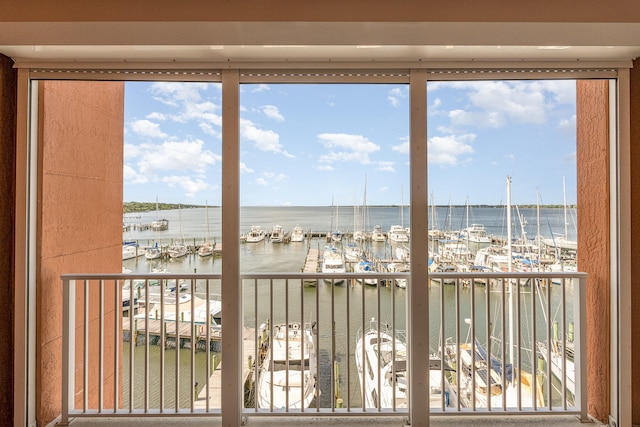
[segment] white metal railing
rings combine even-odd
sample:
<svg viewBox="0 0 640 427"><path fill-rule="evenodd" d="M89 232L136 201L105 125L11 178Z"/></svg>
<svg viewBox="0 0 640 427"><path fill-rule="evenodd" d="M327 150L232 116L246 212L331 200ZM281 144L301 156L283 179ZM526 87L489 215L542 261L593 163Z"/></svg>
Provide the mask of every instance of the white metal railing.
<svg viewBox="0 0 640 427"><path fill-rule="evenodd" d="M586 384L585 273L530 273L433 273L429 275L429 302L430 349L427 354L412 354L404 332L415 325L408 325L406 290L400 286L411 286L409 273L323 274L241 274L243 324L234 329L242 332L243 350L229 356L242 362L245 399L238 406L245 416L278 415L404 415L409 413L410 357L429 357L430 396L424 396L432 415L481 414L576 414L587 421ZM222 416L220 372L222 327L220 274L155 274L63 274L63 366L62 425L68 423L70 417Z"/></svg>

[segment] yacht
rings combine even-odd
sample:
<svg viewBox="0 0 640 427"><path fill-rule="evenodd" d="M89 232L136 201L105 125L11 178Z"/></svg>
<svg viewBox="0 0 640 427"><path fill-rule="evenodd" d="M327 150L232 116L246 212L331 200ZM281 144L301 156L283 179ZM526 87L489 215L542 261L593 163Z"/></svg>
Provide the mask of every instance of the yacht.
<svg viewBox="0 0 640 427"><path fill-rule="evenodd" d="M360 381L361 391L365 400L364 407L375 409L408 408L408 395L407 388L409 380L407 373L407 348L405 342L400 338L402 334L397 331L392 331L388 328L379 328L376 320L372 319L366 332L359 331L356 344L355 355L355 361ZM449 379L453 370L448 364L442 366L443 362L439 357L427 355L430 359L430 370L429 374L430 388L429 404L431 408L440 408L443 404L448 407L457 407L457 394Z"/></svg>
<svg viewBox="0 0 640 427"><path fill-rule="evenodd" d="M262 408L287 409L296 409L309 408L315 396L319 395L317 388L317 357L313 330L311 326L303 326L299 323L290 322L276 325L270 332L268 325L260 325L261 336L266 337L260 349L262 360L259 368L256 392L256 399L258 407Z"/></svg>
<svg viewBox="0 0 640 427"><path fill-rule="evenodd" d="M256 225L252 226L251 227L250 232L246 234L245 239L246 243L256 243L260 242L264 240L266 235L264 231L265 230L262 230L260 226L254 226Z"/></svg>
<svg viewBox="0 0 640 427"><path fill-rule="evenodd" d="M282 243L284 240L284 233L283 229L281 225L275 225L272 230L270 237L270 241L273 243Z"/></svg>
<svg viewBox="0 0 640 427"><path fill-rule="evenodd" d="M293 230L291 234L291 242L303 242L305 237L303 228L301 226L297 225L297 226L293 228Z"/></svg>
<svg viewBox="0 0 640 427"><path fill-rule="evenodd" d="M392 225L388 233L389 240L395 243L409 243L409 238L407 232L405 228L399 225Z"/></svg>
<svg viewBox="0 0 640 427"><path fill-rule="evenodd" d="M374 242L385 242L386 238L384 233L380 225L375 225L371 236L371 240Z"/></svg>
<svg viewBox="0 0 640 427"><path fill-rule="evenodd" d="M323 255L321 271L323 273L333 274L338 273L346 273L346 269L342 255L342 254L337 251L335 247L329 246L325 248ZM324 281L329 284L339 285L344 283L344 278L325 278Z"/></svg>

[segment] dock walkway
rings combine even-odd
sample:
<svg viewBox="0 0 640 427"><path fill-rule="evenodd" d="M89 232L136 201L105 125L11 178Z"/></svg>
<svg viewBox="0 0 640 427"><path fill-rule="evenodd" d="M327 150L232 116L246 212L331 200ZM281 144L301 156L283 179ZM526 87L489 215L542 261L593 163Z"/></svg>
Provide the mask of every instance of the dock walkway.
<svg viewBox="0 0 640 427"><path fill-rule="evenodd" d="M207 409L207 394L209 398L209 409L217 409L221 408L222 383L221 378L221 374L222 360L215 368L209 380L208 387L205 385L200 392L194 404L194 409ZM248 359L251 355L251 360L255 360L255 329L245 327L243 333L243 359L245 362L243 365L243 384L252 371L249 366Z"/></svg>

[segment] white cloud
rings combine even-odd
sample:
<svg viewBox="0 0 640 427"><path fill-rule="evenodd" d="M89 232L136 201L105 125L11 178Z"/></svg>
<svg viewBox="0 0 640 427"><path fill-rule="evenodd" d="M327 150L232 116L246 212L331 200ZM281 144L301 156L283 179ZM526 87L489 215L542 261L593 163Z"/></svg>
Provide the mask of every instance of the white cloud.
<svg viewBox="0 0 640 427"><path fill-rule="evenodd" d="M152 112L146 116L147 119L154 120L164 121L167 120L167 116L164 114L157 112Z"/></svg>
<svg viewBox="0 0 640 427"><path fill-rule="evenodd" d="M459 163L462 156L474 153L473 147L469 144L475 140L476 136L473 134L467 134L463 135L458 135L440 136L432 137L428 142L428 159L430 164L455 165Z"/></svg>
<svg viewBox="0 0 640 427"><path fill-rule="evenodd" d="M377 170L387 172L395 172L394 163L395 162L385 161L380 161L379 163L378 161L378 166Z"/></svg>
<svg viewBox="0 0 640 427"><path fill-rule="evenodd" d="M321 165L318 165L317 168L318 170L323 171L329 171L329 172L334 170L334 168L332 166L325 164Z"/></svg>
<svg viewBox="0 0 640 427"><path fill-rule="evenodd" d="M400 144L392 146L391 148L392 150L401 153L399 154L404 154L408 155L410 150L410 144L408 138L409 137L403 138L405 141Z"/></svg>
<svg viewBox="0 0 640 427"><path fill-rule="evenodd" d="M136 120L130 123L130 126L133 132L141 136L153 138L164 138L168 135L160 130L159 124L143 119L139 119L141 120Z"/></svg>
<svg viewBox="0 0 640 427"><path fill-rule="evenodd" d="M268 184L268 183L265 178L260 177L255 180L256 183L263 186L267 186Z"/></svg>
<svg viewBox="0 0 640 427"><path fill-rule="evenodd" d="M559 128L562 132L564 134L571 136L575 136L576 132L576 115L574 115L569 119L564 119L560 120L559 124Z"/></svg>
<svg viewBox="0 0 640 427"><path fill-rule="evenodd" d="M221 156L210 151L204 149L204 143L200 140L188 141L168 141L158 145L148 144L141 144L138 148L137 152L139 159L137 163L140 173L152 175L161 175L167 171L186 171L200 173L204 172L208 166L210 166L221 160Z"/></svg>
<svg viewBox="0 0 640 427"><path fill-rule="evenodd" d="M245 119L240 119L240 128L241 136L254 143L255 146L258 150L279 153L290 158L296 157L286 151L279 141L279 135L273 131L260 129L252 122Z"/></svg>
<svg viewBox="0 0 640 427"><path fill-rule="evenodd" d="M240 169L241 173L244 173L249 174L254 172L254 170L248 167L245 162L240 162Z"/></svg>
<svg viewBox="0 0 640 427"><path fill-rule="evenodd" d="M270 87L266 84L259 84L252 89L252 92L261 92L270 90Z"/></svg>
<svg viewBox="0 0 640 427"><path fill-rule="evenodd" d="M162 178L162 181L171 187L178 187L183 189L187 197L191 198L195 197L196 193L203 191L212 189L214 187L201 179L194 179L188 176L167 176Z"/></svg>
<svg viewBox="0 0 640 427"><path fill-rule="evenodd" d="M336 149L336 151L331 151L327 154L321 156L320 163L348 162L355 162L365 164L370 164L369 154L374 152L380 150L380 146L372 142L367 138L361 135L337 134L324 133L324 134L317 135L322 145L331 150Z"/></svg>
<svg viewBox="0 0 640 427"><path fill-rule="evenodd" d="M135 184L146 184L149 180L147 176L142 174L137 173L130 165L125 164L123 168L123 178L126 183Z"/></svg>
<svg viewBox="0 0 640 427"><path fill-rule="evenodd" d="M402 100L406 98L407 97L406 92L407 91L400 88L394 88L389 91L388 95L388 99L391 105L395 107L399 106Z"/></svg>
<svg viewBox="0 0 640 427"><path fill-rule="evenodd" d="M282 123L285 119L284 118L279 111L278 107L276 106L270 105L266 105L262 107L261 106L262 111L267 117L277 121Z"/></svg>

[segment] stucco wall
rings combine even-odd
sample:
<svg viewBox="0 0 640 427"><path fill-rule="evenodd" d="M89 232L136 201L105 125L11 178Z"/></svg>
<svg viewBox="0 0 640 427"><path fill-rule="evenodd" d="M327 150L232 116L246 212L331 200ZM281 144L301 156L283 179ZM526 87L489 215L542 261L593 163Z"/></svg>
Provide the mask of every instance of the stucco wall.
<svg viewBox="0 0 640 427"><path fill-rule="evenodd" d="M609 332L610 319L609 218L610 191L608 142L609 133L608 81L604 80L577 81L577 131L578 231L578 269L588 273L586 300L587 307L588 385L588 413L602 422L607 423L610 412L609 397L610 393L609 372L610 367L609 352L610 341Z"/></svg>
<svg viewBox="0 0 640 427"><path fill-rule="evenodd" d="M17 73L12 67L13 63L9 58L0 55L0 244L3 249L0 253L0 308L0 326L0 370L0 420L12 420L13 406L13 322L14 318L13 301L13 274L14 270L13 257L13 226L15 194L15 145L16 95Z"/></svg>
<svg viewBox="0 0 640 427"><path fill-rule="evenodd" d="M37 346L36 375L39 380L36 395L37 419L38 425L45 425L60 414L61 402L61 361L62 289L60 275L64 273L93 272L121 273L122 180L124 84L120 82L81 82L47 81L39 84L39 159L41 163L39 181L38 226L37 313ZM97 316L96 291L91 291L90 327L92 338L97 335ZM96 378L97 346L90 347L89 357L93 362L89 377ZM113 349L105 348L105 373L111 369ZM106 303L105 315L106 319L114 319L114 305ZM76 340L76 361L81 363L83 347ZM76 399L80 399L83 392L80 381L76 381ZM82 328L81 310L75 317ZM89 388L95 390L98 385L91 381ZM83 293L78 291L77 300L81 301ZM113 290L106 289L106 295L113 295ZM105 393L107 400L114 393ZM79 328L76 335L83 336Z"/></svg>

